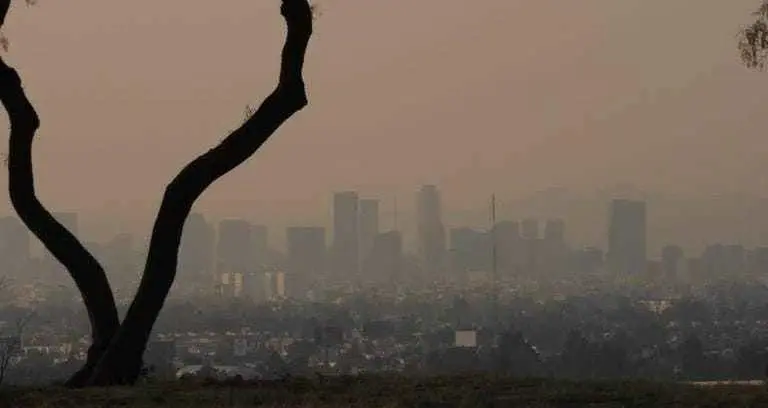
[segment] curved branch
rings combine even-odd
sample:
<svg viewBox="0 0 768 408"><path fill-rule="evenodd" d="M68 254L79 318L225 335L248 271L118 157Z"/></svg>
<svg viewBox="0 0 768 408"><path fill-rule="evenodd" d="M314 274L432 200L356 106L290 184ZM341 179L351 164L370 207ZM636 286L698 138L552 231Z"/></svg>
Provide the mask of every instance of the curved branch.
<svg viewBox="0 0 768 408"><path fill-rule="evenodd" d="M5 18L6 17L10 7L11 1L12 0L0 0L0 27L4 26Z"/></svg>
<svg viewBox="0 0 768 408"><path fill-rule="evenodd" d="M287 119L307 105L307 100L302 73L306 50L312 33L312 10L307 0L282 0L281 13L287 24L287 34L281 57L281 69L277 87L263 102L253 115L215 147L189 163L167 186L154 225L144 272L137 293L115 338L97 367L91 380L91 384L131 384L135 382L140 370L141 358L152 329L175 278L179 248L184 223L196 201L209 186L252 156Z"/></svg>
<svg viewBox="0 0 768 408"><path fill-rule="evenodd" d="M9 181L8 187L11 203L25 225L66 268L73 279L82 296L87 309L92 329L92 344L87 365L93 366L119 326L119 320L112 292L103 268L75 237L45 209L36 196L32 160L32 143L40 124L39 117L25 93L18 73L0 58L0 99L8 114L10 125L9 150L7 161ZM0 0L0 22L3 22L11 0Z"/></svg>

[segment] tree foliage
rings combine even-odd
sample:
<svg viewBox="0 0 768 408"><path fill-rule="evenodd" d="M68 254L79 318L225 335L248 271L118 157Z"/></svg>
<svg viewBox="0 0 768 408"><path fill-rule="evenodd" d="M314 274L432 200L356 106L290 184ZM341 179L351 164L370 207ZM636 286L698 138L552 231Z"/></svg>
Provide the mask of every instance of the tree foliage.
<svg viewBox="0 0 768 408"><path fill-rule="evenodd" d="M741 30L739 37L738 47L742 61L747 67L761 70L765 68L766 59L768 56L768 0L762 0L761 6L753 13L755 18L754 22Z"/></svg>

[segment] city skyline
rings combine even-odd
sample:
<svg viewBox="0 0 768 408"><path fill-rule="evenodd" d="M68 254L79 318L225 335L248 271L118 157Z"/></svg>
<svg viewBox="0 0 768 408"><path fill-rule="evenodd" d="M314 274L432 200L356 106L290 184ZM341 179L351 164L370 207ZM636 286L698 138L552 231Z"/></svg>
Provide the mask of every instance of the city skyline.
<svg viewBox="0 0 768 408"><path fill-rule="evenodd" d="M591 0L577 5L551 1L525 3L491 0L467 9L460 0L443 1L439 8L404 1L352 4L329 0L324 6L308 72L313 82L313 107L293 121L257 157L211 190L198 205L205 213L268 213L281 218L299 217L326 202L326 191L354 189L404 197L410 184L439 183L459 207L468 207L489 190L516 199L543 186L562 185L584 190L629 179L647 190L716 193L734 188L766 194L766 185L753 175L766 171L760 153L763 105L762 77L740 67L731 39L754 5L752 0L708 3L684 0L659 12L654 2ZM147 228L165 184L180 165L211 146L224 132L240 121L243 108L263 95L272 84L272 67L254 54L240 55L245 46L276 53L280 32L271 3L229 2L227 7L189 6L176 0L158 5L144 0L111 8L91 0L76 4L14 9L4 30L11 40L9 55L29 77L31 95L45 117L35 152L37 184L48 207L122 218L114 223ZM561 23L569 35L547 37L547 44L560 52L539 54L524 38L543 21ZM366 20L367 42L349 39L346 32ZM487 55L476 42L519 51ZM228 79L221 83L198 83L201 72ZM435 22L431 30L412 37L425 17ZM206 61L199 61L197 45L215 51ZM207 112L188 124L181 119L203 109ZM398 102L410 89L413 106ZM56 64L66 81L46 68ZM342 75L334 68L342 61L348 67ZM151 73L139 61L155 61ZM719 116L699 115L702 110L719 111ZM463 63L476 57L486 62L478 65ZM475 33L471 42L463 35L468 28ZM688 13L694 6L698 16L694 23ZM146 146L157 146L156 153L145 154ZM248 35L255 25L261 29L258 36ZM390 21L397 21L400 30L392 32ZM83 17L95 13L101 16L97 21ZM148 6L153 10L151 19L143 14ZM167 56L168 47L175 49L174 59ZM715 142L727 134L727 144ZM686 48L685 59L676 51Z"/></svg>
<svg viewBox="0 0 768 408"><path fill-rule="evenodd" d="M768 61L768 0L733 0L729 2L614 0L498 0L442 2L303 0L205 2L184 0L112 2L84 0L74 3L0 0L0 96L9 130L0 213L0 386L14 385L13 401L26 401L24 383L62 384L65 388L128 386L196 378L237 380L228 400L265 402L263 385L300 381L306 391L334 404L334 387L306 387L304 376L335 382L330 376L419 376L418 391L394 396L409 405L433 400L488 404L498 399L478 388L486 371L496 378L579 379L638 379L699 385L701 380L765 380L768 368L768 197L763 78ZM423 390L425 376L471 372L473 391L440 379ZM675 389L646 383L639 390L647 401L657 391L678 402ZM553 381L541 402L574 400ZM380 403L383 393L357 389Z"/></svg>

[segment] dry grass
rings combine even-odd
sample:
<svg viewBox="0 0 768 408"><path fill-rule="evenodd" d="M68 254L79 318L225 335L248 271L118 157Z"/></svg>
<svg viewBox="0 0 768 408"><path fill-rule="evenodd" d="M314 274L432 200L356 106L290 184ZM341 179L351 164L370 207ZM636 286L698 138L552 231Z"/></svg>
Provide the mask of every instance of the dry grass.
<svg viewBox="0 0 768 408"><path fill-rule="evenodd" d="M68 408L139 407L178 407L183 408L212 407L401 407L405 408L434 407L702 407L768 407L768 389L761 386L727 386L707 387L634 381L616 382L580 382L545 380L523 380L478 375L417 379L394 376L380 376L300 379L239 384L191 383L148 384L130 388L119 387L71 391L59 387L39 388L7 388L0 393L0 407Z"/></svg>

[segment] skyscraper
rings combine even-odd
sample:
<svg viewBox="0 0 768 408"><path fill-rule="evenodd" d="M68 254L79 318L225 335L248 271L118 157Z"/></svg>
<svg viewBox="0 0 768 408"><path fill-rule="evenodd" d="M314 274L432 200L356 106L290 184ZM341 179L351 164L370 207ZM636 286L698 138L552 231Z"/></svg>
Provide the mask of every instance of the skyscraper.
<svg viewBox="0 0 768 408"><path fill-rule="evenodd" d="M335 193L333 197L333 242L332 246L333 268L333 275L336 277L357 278L359 270L359 234L358 211L359 206L358 193L351 191Z"/></svg>
<svg viewBox="0 0 768 408"><path fill-rule="evenodd" d="M265 225L251 225L251 248L249 262L253 269L262 272L269 268L271 260L269 257L269 228Z"/></svg>
<svg viewBox="0 0 768 408"><path fill-rule="evenodd" d="M373 247L374 241L379 232L379 200L375 199L361 199L359 202L359 249L361 266L370 254Z"/></svg>
<svg viewBox="0 0 768 408"><path fill-rule="evenodd" d="M116 297L119 298L128 291L133 292L136 284L140 276L141 261L137 255L133 236L128 233L119 233L110 240L100 246L100 253L94 251L94 255L102 260L108 278Z"/></svg>
<svg viewBox="0 0 768 408"><path fill-rule="evenodd" d="M527 218L522 221L521 230L521 234L523 239L530 240L535 240L539 238L539 223L537 219Z"/></svg>
<svg viewBox="0 0 768 408"><path fill-rule="evenodd" d="M666 279L673 280L679 278L679 273L682 268L683 261L685 260L684 256L684 252L682 248L676 245L667 245L662 248L661 258L662 270Z"/></svg>
<svg viewBox="0 0 768 408"><path fill-rule="evenodd" d="M545 222L544 233L544 240L549 242L556 243L560 244L565 242L565 222L561 219L550 219Z"/></svg>
<svg viewBox="0 0 768 408"><path fill-rule="evenodd" d="M178 269L180 281L185 282L201 284L210 284L213 278L215 239L215 231L213 226L207 222L204 216L199 213L191 213L185 223L179 253L179 267Z"/></svg>
<svg viewBox="0 0 768 408"><path fill-rule="evenodd" d="M543 272L551 274L556 274L561 272L565 269L566 263L567 248L565 240L565 222L561 219L549 219L545 222L544 231L544 237L541 243L540 254L540 267L543 268Z"/></svg>
<svg viewBox="0 0 768 408"><path fill-rule="evenodd" d="M401 274L403 266L403 258L402 237L399 231L391 230L377 235L374 240L370 255L367 259L366 266L367 274L372 277L374 282L387 285L391 287L396 287L398 283L402 283L403 276Z"/></svg>
<svg viewBox="0 0 768 408"><path fill-rule="evenodd" d="M248 221L240 219L229 219L220 221L218 231L218 238L216 248L216 267L218 275L238 273L243 274L250 271L253 266L249 262L251 258L252 244L252 226Z"/></svg>
<svg viewBox="0 0 768 408"><path fill-rule="evenodd" d="M453 272L457 278L465 278L469 272L492 272L492 247L491 234L485 231L481 231L466 227L459 227L449 229L449 244L451 255L451 261Z"/></svg>
<svg viewBox="0 0 768 408"><path fill-rule="evenodd" d="M423 272L428 279L433 279L437 278L444 272L446 260L446 234L444 225L442 219L442 212L440 194L436 186L432 185L424 185L417 194L417 213L418 247Z"/></svg>
<svg viewBox="0 0 768 408"><path fill-rule="evenodd" d="M607 262L610 269L613 273L629 274L644 273L646 268L646 205L644 201L637 201L625 199L614 199L611 204L608 237L608 245Z"/></svg>
<svg viewBox="0 0 768 408"><path fill-rule="evenodd" d="M289 282L289 296L294 297L302 297L314 284L325 277L326 269L326 229L321 227L289 227L286 231L288 264L286 278Z"/></svg>
<svg viewBox="0 0 768 408"><path fill-rule="evenodd" d="M492 239L495 240L498 271L502 274L507 275L518 274L523 264L522 241L520 235L520 226L518 222L514 221L500 221L493 227L492 234ZM492 246L495 243L491 242Z"/></svg>

